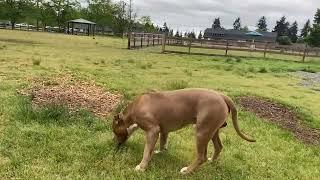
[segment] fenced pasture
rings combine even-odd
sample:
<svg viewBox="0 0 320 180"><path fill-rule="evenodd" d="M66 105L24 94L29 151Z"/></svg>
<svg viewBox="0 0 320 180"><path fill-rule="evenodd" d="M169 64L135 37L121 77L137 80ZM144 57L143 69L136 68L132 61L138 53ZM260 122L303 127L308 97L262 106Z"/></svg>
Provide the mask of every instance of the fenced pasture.
<svg viewBox="0 0 320 180"><path fill-rule="evenodd" d="M145 33L128 33L128 49L134 49L148 47L153 46L151 47L162 45L163 43L162 41L164 36L163 34Z"/></svg>
<svg viewBox="0 0 320 180"><path fill-rule="evenodd" d="M315 75L320 72L320 59L307 57L305 63L290 61L281 61L273 58L267 53L268 60L264 60L260 52L250 58L238 55L247 51L228 51L228 55L236 52L236 57L224 56L225 50L191 48L191 54L197 50L212 52L221 56L210 56L188 55L188 47L166 46L166 50L181 48L187 54L169 53L161 53L161 45L137 50L127 50L128 43L127 39L112 37L101 37L73 36L55 33L4 30L0 31L0 179L153 179L188 179L219 180L238 179L242 180L273 179L317 179L320 175L319 167L320 157L319 145L307 144L295 137L293 133L246 110L236 100L240 97L255 96L268 99L278 104L282 104L301 117L300 123L312 129L320 129L320 84L313 85L308 76L301 77L299 73ZM85 96L94 97L95 107L99 107L100 97L90 89L82 90L75 82L80 81L86 82L85 87L89 86L99 91L117 94L129 101L139 95L152 89L167 90L196 87L213 89L225 93L236 101L240 130L258 140L256 143L249 143L240 139L234 129L230 119L227 120L228 126L220 130L221 141L224 147L218 161L205 163L191 175L183 176L178 171L192 162L196 155L195 131L192 126L169 134L167 151L153 156L148 169L143 173L137 173L133 170L142 158L145 140L144 131L138 130L118 152L113 140L112 125L113 114L103 117L98 117L83 109L73 113L65 106L47 106L34 108L33 103L33 95L27 97L19 95L17 91L29 87L35 78L49 91L42 91L44 96L53 89L64 95L81 91ZM69 77L75 80L63 85L52 76L64 80ZM208 157L213 154L213 145L209 142ZM73 86L73 91L66 93L61 89ZM159 144L155 147L158 151Z"/></svg>
<svg viewBox="0 0 320 180"><path fill-rule="evenodd" d="M276 55L284 56L283 57L284 60L287 56L293 56L300 57L300 61L304 62L307 57L312 58L316 58L320 57L320 48L310 47L303 44L285 45L280 45L274 42L250 41L224 40L216 40L196 39L186 38L168 37L163 34L137 33L130 33L130 36L128 38L128 49L142 48L150 46L150 41L153 42L152 46L156 40L156 46L161 44L163 53L184 53L198 55L225 55L225 56L238 54L230 52L238 52L239 56L246 54L249 56L255 55L266 58L270 57L272 58ZM217 53L219 50L224 52ZM296 60L299 58L295 58Z"/></svg>

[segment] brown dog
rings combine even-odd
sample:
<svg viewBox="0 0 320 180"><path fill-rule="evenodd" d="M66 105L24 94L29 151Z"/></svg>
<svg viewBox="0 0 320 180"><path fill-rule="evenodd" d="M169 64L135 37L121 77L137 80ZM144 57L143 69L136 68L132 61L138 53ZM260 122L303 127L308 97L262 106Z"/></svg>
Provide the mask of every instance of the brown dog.
<svg viewBox="0 0 320 180"><path fill-rule="evenodd" d="M180 172L184 174L192 172L203 163L207 160L207 147L209 140L213 141L215 152L209 160L213 160L217 159L222 149L222 145L219 136L219 129L225 125L229 112L232 112L232 121L235 129L240 137L250 142L255 142L255 140L247 138L239 129L237 121L237 111L233 102L229 97L214 91L205 89L184 89L182 90L155 92L150 92L138 97L125 109L123 113L116 116L113 122L113 130L116 139L119 144L124 143L128 138L138 127L145 131L146 141L142 160L140 164L136 166L135 171L144 171L148 164L154 151L154 148L160 133L160 151L165 151L168 133L180 129L189 124L195 124L197 144L197 158L192 164L187 167L182 168Z"/></svg>

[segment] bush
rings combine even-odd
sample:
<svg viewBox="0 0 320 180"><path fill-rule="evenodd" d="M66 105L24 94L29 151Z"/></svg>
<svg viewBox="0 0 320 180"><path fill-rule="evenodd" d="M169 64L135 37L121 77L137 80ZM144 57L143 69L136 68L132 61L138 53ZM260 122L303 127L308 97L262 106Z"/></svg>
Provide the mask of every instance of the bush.
<svg viewBox="0 0 320 180"><path fill-rule="evenodd" d="M41 59L33 59L33 65L38 66L40 65L41 61Z"/></svg>
<svg viewBox="0 0 320 180"><path fill-rule="evenodd" d="M189 69L185 69L184 71L187 75L191 77L192 75L192 71Z"/></svg>
<svg viewBox="0 0 320 180"><path fill-rule="evenodd" d="M266 68L264 67L260 67L258 71L260 73L267 73L268 72Z"/></svg>
<svg viewBox="0 0 320 180"><path fill-rule="evenodd" d="M309 45L315 47L320 47L320 25L316 25L318 24L314 25L313 29L312 27L311 30L310 35L308 36L306 40Z"/></svg>
<svg viewBox="0 0 320 180"><path fill-rule="evenodd" d="M175 81L170 81L166 83L166 88L169 90L171 90L184 89L188 87L188 82L183 80L173 80Z"/></svg>
<svg viewBox="0 0 320 180"><path fill-rule="evenodd" d="M302 68L301 71L312 73L317 73L317 71L309 66Z"/></svg>
<svg viewBox="0 0 320 180"><path fill-rule="evenodd" d="M300 37L298 38L296 43L300 44L304 44L305 43L305 39L302 37Z"/></svg>
<svg viewBox="0 0 320 180"><path fill-rule="evenodd" d="M292 43L289 37L287 36L281 36L277 38L277 42L281 45L291 45Z"/></svg>
<svg viewBox="0 0 320 180"><path fill-rule="evenodd" d="M233 59L229 57L225 60L226 63L230 63L234 60Z"/></svg>
<svg viewBox="0 0 320 180"><path fill-rule="evenodd" d="M249 72L254 73L255 72L255 68L253 67L249 67L248 70Z"/></svg>
<svg viewBox="0 0 320 180"><path fill-rule="evenodd" d="M237 63L243 62L241 61L243 60L239 57L237 57L235 58Z"/></svg>

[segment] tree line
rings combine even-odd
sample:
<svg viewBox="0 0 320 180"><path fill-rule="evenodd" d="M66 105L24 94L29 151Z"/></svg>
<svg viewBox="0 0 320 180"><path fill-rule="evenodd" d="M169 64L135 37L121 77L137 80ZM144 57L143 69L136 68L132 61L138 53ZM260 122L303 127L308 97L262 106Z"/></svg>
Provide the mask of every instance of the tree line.
<svg viewBox="0 0 320 180"><path fill-rule="evenodd" d="M0 0L0 19L9 20L13 30L17 22L26 22L29 24L35 24L38 30L41 26L42 30L47 26L57 26L60 31L63 31L66 25L67 21L81 17L96 23L98 27L111 27L116 34L123 34L129 31L152 32L159 32L168 34L170 36L196 38L196 33L192 31L183 33L178 31L174 34L173 30L168 27L166 23L161 27L155 26L152 22L150 16L142 16L139 20L133 9L132 0L114 2L110 0L86 0L86 6L82 6L78 0ZM298 36L298 22L289 23L284 15L281 19L277 21L275 26L272 31L277 33L277 41L283 44L289 44L299 42L306 42L312 46L320 46L320 9L317 9L312 25L309 19L301 30L300 36ZM257 32L268 32L267 18L264 16L259 19L257 26ZM233 29L238 30L247 31L249 30L247 26L242 26L240 16L233 22ZM223 28L221 24L220 18L215 18L212 28ZM202 32L200 32L198 38L203 38Z"/></svg>
<svg viewBox="0 0 320 180"><path fill-rule="evenodd" d="M163 31L163 28L158 27L153 24L149 16L143 16L139 19L137 19L137 14L133 11L132 0L128 2L124 1L114 2L110 0L87 0L86 3L87 4L84 8L78 0L0 0L0 19L6 20L10 21L12 29L14 29L16 23L21 22L27 22L25 23L36 25L37 29L47 27L45 26L58 27L61 32L65 28L67 21L81 17L96 23L98 27L111 27L115 33L122 34L131 30L136 30L148 32L154 32Z"/></svg>
<svg viewBox="0 0 320 180"><path fill-rule="evenodd" d="M297 42L301 43L305 42L312 46L320 47L320 10L318 8L314 18L313 25L311 25L311 21L307 20L300 32L302 32L298 35L299 30L297 21L294 21L291 25L287 20L285 16L282 17L277 21L275 26L272 31L273 32L277 33L277 40L280 44L284 44L288 45L292 43L297 43ZM269 32L266 16L262 16L258 21L256 25L257 29L255 30L258 32ZM233 23L233 30L248 31L248 27L246 26L243 27L239 16ZM217 29L221 28L223 29L220 18L215 18L213 22L212 28ZM199 36L202 37L202 34Z"/></svg>

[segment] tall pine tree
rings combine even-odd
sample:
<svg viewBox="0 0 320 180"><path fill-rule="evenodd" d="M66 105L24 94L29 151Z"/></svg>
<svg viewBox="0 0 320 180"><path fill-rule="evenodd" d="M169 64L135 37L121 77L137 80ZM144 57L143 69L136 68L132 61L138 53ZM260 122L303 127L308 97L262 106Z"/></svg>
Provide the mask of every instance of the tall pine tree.
<svg viewBox="0 0 320 180"><path fill-rule="evenodd" d="M237 30L241 30L241 22L240 17L238 17L233 24L233 25L234 28L232 29Z"/></svg>
<svg viewBox="0 0 320 180"><path fill-rule="evenodd" d="M202 32L201 30L198 36L198 39L202 39L203 37Z"/></svg>
<svg viewBox="0 0 320 180"><path fill-rule="evenodd" d="M296 20L290 27L288 30L288 36L291 40L291 42L296 43L298 38L297 34L298 32L298 24Z"/></svg>
<svg viewBox="0 0 320 180"><path fill-rule="evenodd" d="M314 18L314 24L320 24L320 9L317 9L317 11Z"/></svg>
<svg viewBox="0 0 320 180"><path fill-rule="evenodd" d="M286 17L284 15L280 20L276 22L276 25L273 31L273 32L277 32L277 36L279 37L284 36L288 36L289 25L291 25L286 21Z"/></svg>
<svg viewBox="0 0 320 180"><path fill-rule="evenodd" d="M221 25L220 18L215 18L214 22L212 26L213 29L220 29L221 27Z"/></svg>
<svg viewBox="0 0 320 180"><path fill-rule="evenodd" d="M259 19L257 26L258 27L257 31L262 32L267 32L268 30L267 25L266 18L267 17L263 16Z"/></svg>
<svg viewBox="0 0 320 180"><path fill-rule="evenodd" d="M311 29L310 20L307 20L306 24L304 26L302 30L301 28L301 37L306 38L309 34Z"/></svg>
<svg viewBox="0 0 320 180"><path fill-rule="evenodd" d="M177 29L175 36L176 37L180 37L179 31Z"/></svg>

